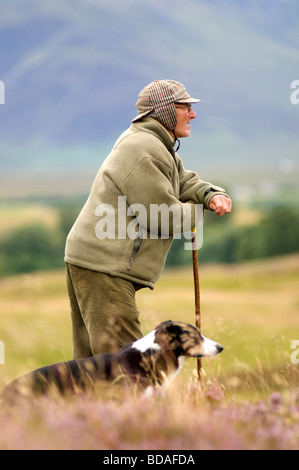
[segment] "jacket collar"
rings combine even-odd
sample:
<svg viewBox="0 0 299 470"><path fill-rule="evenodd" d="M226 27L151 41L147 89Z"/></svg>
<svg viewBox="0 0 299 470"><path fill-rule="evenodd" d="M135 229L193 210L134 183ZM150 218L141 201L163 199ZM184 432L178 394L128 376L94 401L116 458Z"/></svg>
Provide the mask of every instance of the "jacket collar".
<svg viewBox="0 0 299 470"><path fill-rule="evenodd" d="M167 148L170 153L173 153L173 148L175 141L170 135L163 125L159 123L156 119L150 117L146 117L141 120L134 123L131 126L138 129L138 130L150 133L154 135L163 142L163 143Z"/></svg>

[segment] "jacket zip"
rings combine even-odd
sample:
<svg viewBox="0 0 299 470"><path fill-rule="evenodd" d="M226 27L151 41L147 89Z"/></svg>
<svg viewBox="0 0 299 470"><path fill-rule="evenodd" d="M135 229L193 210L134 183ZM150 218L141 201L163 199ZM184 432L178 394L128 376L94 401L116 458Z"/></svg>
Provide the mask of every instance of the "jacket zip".
<svg viewBox="0 0 299 470"><path fill-rule="evenodd" d="M134 239L134 241L129 262L127 266L127 270L131 270L133 261L139 252L140 251L143 240L143 239L138 237Z"/></svg>

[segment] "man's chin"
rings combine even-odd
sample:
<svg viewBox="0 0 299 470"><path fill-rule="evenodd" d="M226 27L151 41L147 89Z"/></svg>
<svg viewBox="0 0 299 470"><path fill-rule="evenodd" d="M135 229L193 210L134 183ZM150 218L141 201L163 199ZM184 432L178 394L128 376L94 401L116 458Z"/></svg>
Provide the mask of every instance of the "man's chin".
<svg viewBox="0 0 299 470"><path fill-rule="evenodd" d="M189 137L191 132L191 130L190 129L186 131L182 137Z"/></svg>
<svg viewBox="0 0 299 470"><path fill-rule="evenodd" d="M189 129L185 130L185 131L175 135L177 136L175 137L180 138L189 137L190 133L191 133L191 129Z"/></svg>

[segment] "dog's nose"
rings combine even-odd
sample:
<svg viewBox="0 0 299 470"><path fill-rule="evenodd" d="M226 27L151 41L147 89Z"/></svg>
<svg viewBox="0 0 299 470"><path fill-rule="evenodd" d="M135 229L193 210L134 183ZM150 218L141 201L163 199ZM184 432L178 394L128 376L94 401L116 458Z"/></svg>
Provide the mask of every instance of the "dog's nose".
<svg viewBox="0 0 299 470"><path fill-rule="evenodd" d="M217 354L221 353L223 350L224 349L223 346L222 346L219 344L218 343L216 347L217 349Z"/></svg>

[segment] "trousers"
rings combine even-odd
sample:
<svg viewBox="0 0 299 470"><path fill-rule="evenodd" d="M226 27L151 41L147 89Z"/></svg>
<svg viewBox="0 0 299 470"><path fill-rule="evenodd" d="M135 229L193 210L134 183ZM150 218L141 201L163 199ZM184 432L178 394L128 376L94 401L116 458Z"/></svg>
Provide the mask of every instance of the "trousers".
<svg viewBox="0 0 299 470"><path fill-rule="evenodd" d="M71 310L73 345L73 355L74 359L93 356L104 353L115 352L125 345L142 337L142 333L139 320L139 311L136 305L134 284L128 280L83 268L67 263L67 286Z"/></svg>

